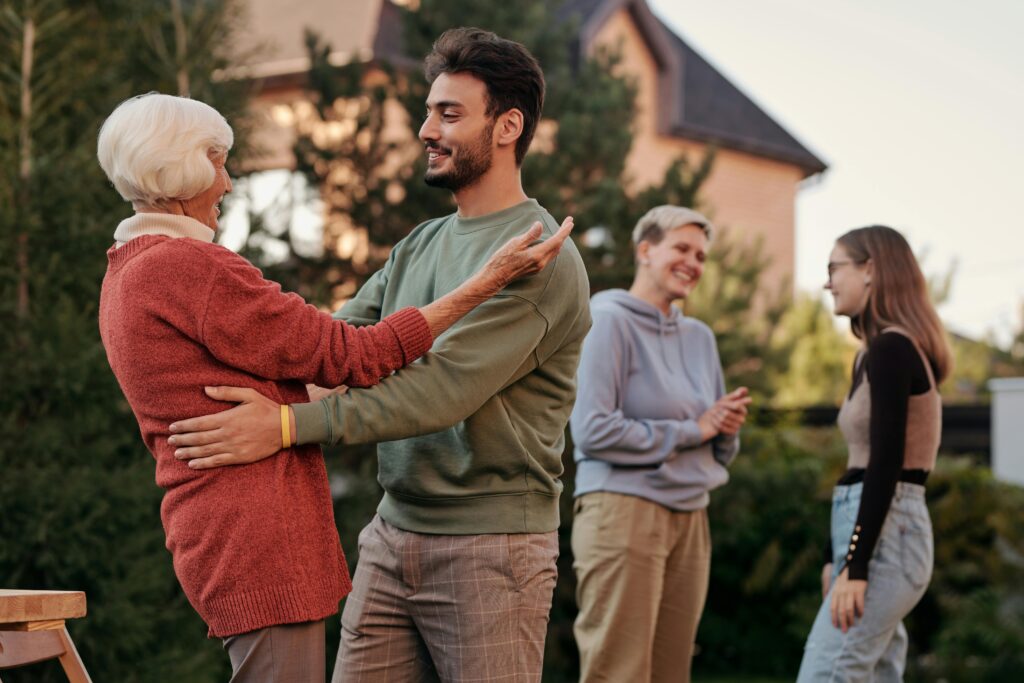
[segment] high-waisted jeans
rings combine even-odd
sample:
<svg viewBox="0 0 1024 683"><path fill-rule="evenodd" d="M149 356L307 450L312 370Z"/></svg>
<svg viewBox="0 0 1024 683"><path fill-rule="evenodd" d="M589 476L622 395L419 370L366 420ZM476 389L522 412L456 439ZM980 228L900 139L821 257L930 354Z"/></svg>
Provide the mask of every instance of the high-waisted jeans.
<svg viewBox="0 0 1024 683"><path fill-rule="evenodd" d="M907 652L908 636L902 621L922 597L930 580L933 566L933 534L923 486L900 481L869 564L863 616L845 634L831 624L831 588L822 603L807 640L797 683L825 682L837 683L902 681ZM845 563L845 556L860 506L862 483L836 487L833 496L831 530L833 554L832 585Z"/></svg>

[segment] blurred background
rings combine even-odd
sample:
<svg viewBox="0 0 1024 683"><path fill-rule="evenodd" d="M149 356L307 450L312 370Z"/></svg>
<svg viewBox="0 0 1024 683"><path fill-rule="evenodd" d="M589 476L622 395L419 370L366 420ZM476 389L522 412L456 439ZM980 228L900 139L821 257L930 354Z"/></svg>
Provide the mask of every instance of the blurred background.
<svg viewBox="0 0 1024 683"><path fill-rule="evenodd" d="M163 542L152 462L106 362L97 327L98 294L114 226L130 213L94 161L98 126L120 101L148 90L191 96L219 108L235 129L237 142L229 161L234 183L217 240L257 263L269 277L328 311L340 306L384 262L392 245L423 220L453 211L450 195L423 185L424 155L416 137L426 90L419 62L443 29L476 25L524 43L540 60L548 82L545 118L523 167L524 188L558 218L571 213L594 291L630 284L633 268L629 234L639 215L662 202L696 206L719 227L708 270L685 310L715 330L729 386L750 386L757 405L729 484L714 493L710 515L714 548L710 594L698 638L696 681L792 681L820 597L818 578L831 486L845 466L845 450L834 423L857 345L820 291L833 239L852 227L883 222L904 232L918 253L955 346L957 370L944 385L943 456L928 488L936 535L936 568L930 590L912 615L909 681L1024 681L1024 441L991 420L1007 378L1024 376L1024 227L1014 203L1023 153L1024 52L1015 34L1024 23L1024 5L1014 2L853 2L637 0L536 1L370 0L0 0L0 345L0 587L86 590L90 614L68 626L96 681L224 681L230 676L229 660L179 592ZM327 451L336 518L349 563L358 562L355 538L379 501L374 448ZM573 463L567 443L560 569L548 635L544 681L574 681L579 668L571 628L575 610L569 543ZM58 666L40 665L4 673L6 681L62 681ZM339 624L329 619L328 654L332 666Z"/></svg>

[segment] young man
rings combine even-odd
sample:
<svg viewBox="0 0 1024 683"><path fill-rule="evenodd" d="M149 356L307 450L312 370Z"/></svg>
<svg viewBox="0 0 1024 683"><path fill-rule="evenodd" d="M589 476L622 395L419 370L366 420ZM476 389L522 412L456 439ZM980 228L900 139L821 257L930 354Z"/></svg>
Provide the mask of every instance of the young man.
<svg viewBox="0 0 1024 683"><path fill-rule="evenodd" d="M430 355L370 390L356 389L314 403L292 405L298 443L379 443L379 481L386 491L375 518L360 536L360 560L346 608L334 681L477 680L539 681L548 616L556 575L558 511L563 435L575 395L575 376L581 344L590 324L587 277L578 253L570 242L547 269L508 288L437 340ZM476 28L444 32L425 61L426 76L432 84L420 136L428 155L427 183L453 192L459 212L421 224L394 248L387 263L337 315L350 323L369 324L402 307L423 305L457 286L500 245L539 219L551 233L558 227L552 217L522 190L520 167L541 115L545 85L539 65L523 46ZM196 468L251 462L278 450L282 441L278 404L260 396L222 390L221 397L245 401L239 408L173 425L180 456Z"/></svg>

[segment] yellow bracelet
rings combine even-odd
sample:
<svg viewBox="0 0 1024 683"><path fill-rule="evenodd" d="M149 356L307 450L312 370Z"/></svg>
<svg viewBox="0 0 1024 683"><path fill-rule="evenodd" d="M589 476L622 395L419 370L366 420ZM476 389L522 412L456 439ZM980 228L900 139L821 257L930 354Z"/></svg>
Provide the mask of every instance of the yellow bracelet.
<svg viewBox="0 0 1024 683"><path fill-rule="evenodd" d="M282 448L286 449L291 446L290 433L289 408L288 404L284 404L280 405L281 415Z"/></svg>

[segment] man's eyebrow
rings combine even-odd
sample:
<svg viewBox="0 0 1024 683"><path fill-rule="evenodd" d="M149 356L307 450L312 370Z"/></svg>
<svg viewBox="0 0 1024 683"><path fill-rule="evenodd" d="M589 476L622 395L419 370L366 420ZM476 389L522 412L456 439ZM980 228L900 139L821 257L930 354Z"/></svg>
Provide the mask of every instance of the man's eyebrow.
<svg viewBox="0 0 1024 683"><path fill-rule="evenodd" d="M433 103L429 102L425 103L428 110L436 108L438 109L455 108L460 108L464 106L461 102L450 100L443 100Z"/></svg>

